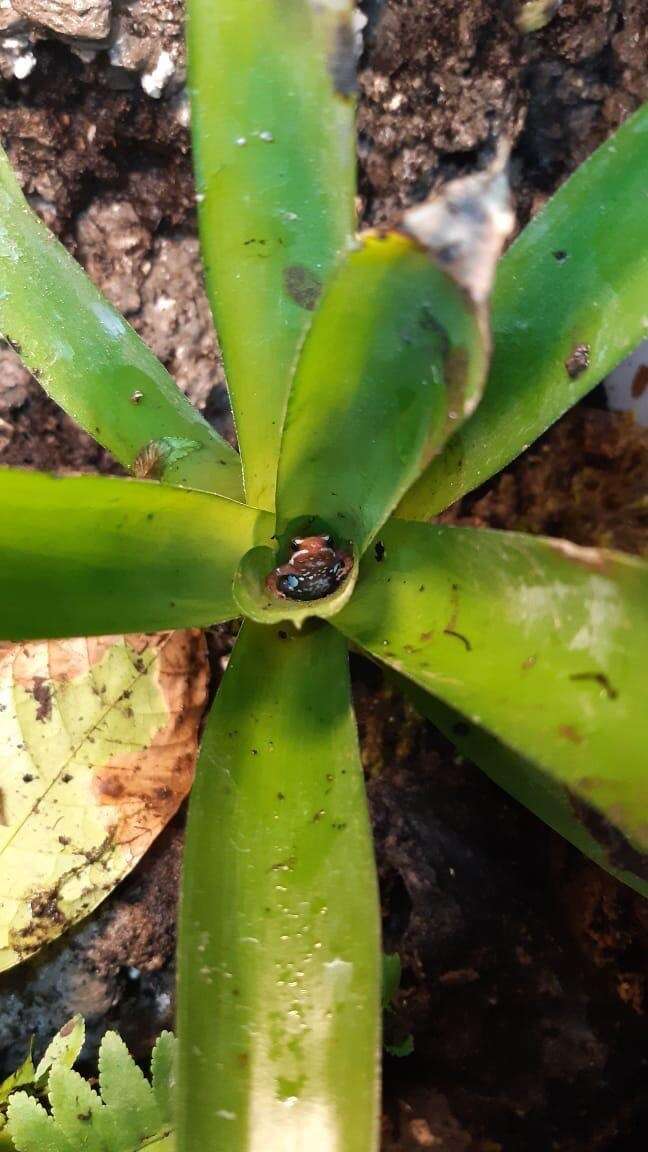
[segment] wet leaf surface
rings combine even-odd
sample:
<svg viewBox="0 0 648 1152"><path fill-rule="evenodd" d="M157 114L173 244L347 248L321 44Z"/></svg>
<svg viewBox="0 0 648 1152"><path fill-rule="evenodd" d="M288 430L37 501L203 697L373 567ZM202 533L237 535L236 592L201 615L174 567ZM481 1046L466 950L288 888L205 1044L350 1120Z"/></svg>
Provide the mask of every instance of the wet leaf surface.
<svg viewBox="0 0 648 1152"><path fill-rule="evenodd" d="M645 753L648 735L644 696L643 654L648 644L648 566L641 560L602 549L580 548L565 541L441 525L408 524L393 520L381 534L382 551L365 556L353 599L334 621L350 639L488 732L569 791L579 818L609 854L615 868L635 873L648 847Z"/></svg>
<svg viewBox="0 0 648 1152"><path fill-rule="evenodd" d="M193 0L189 5L188 42L193 113L192 120L200 224L208 288L221 344L243 462L247 501L256 506L272 509L284 409L296 353L327 275L354 231L355 158L354 115L355 62L350 0L319 3L301 0L278 4L273 0Z"/></svg>
<svg viewBox="0 0 648 1152"><path fill-rule="evenodd" d="M513 223L506 179L499 160L494 168L448 184L441 193L405 213L397 231L362 234L328 280L301 349L289 398L280 455L277 489L278 526L281 531L298 518L317 514L339 535L352 538L361 553L398 502L452 433L471 415L479 401L486 376L490 350L487 304L497 257Z"/></svg>
<svg viewBox="0 0 648 1152"><path fill-rule="evenodd" d="M316 1149L320 1152L374 1152L376 1141L381 984L378 904L370 828L350 694L345 641L326 624L301 635L245 622L206 726L188 823L179 952L178 1017L180 1031L178 1145L183 1150Z"/></svg>
<svg viewBox="0 0 648 1152"><path fill-rule="evenodd" d="M192 448L169 462L163 478L170 483L205 488L238 500L242 495L241 465L237 453L214 431L180 391L165 368L28 206L5 154L0 147L0 256L3 272L0 300L0 331L10 341L47 393L122 464L130 467L144 447L153 439L176 437Z"/></svg>
<svg viewBox="0 0 648 1152"><path fill-rule="evenodd" d="M269 515L212 494L185 490L151 482L91 476L58 478L27 471L0 469L0 638L18 641L66 636L115 634L138 630L152 631L190 626L203 627L238 615L232 593L232 581L241 557L256 543L265 542L272 527Z"/></svg>

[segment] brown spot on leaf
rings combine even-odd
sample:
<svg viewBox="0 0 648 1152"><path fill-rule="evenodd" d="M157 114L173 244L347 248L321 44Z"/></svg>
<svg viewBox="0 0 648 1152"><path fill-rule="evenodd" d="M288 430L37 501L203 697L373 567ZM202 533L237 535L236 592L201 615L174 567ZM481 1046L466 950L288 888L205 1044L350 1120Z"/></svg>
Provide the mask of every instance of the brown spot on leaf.
<svg viewBox="0 0 648 1152"><path fill-rule="evenodd" d="M514 221L505 169L510 145L503 137L493 162L487 169L449 182L442 190L404 213L402 228L412 240L430 253L475 304L483 304L489 295L497 262L505 240L512 230Z"/></svg>
<svg viewBox="0 0 648 1152"><path fill-rule="evenodd" d="M304 265L292 265L285 268L283 274L284 288L287 294L297 305L306 310L313 311L317 304L322 288L322 283L317 274Z"/></svg>
<svg viewBox="0 0 648 1152"><path fill-rule="evenodd" d="M123 796L125 791L123 783L118 778L106 777L102 776L97 783L97 790L101 802L107 801L110 802Z"/></svg>
<svg viewBox="0 0 648 1152"><path fill-rule="evenodd" d="M32 914L35 918L42 919L47 919L53 922L60 922L65 919L58 906L57 900L58 894L56 890L37 893L31 900L30 905Z"/></svg>
<svg viewBox="0 0 648 1152"><path fill-rule="evenodd" d="M141 479L160 479L162 474L164 462L164 454L161 449L159 442L155 441L151 441L142 448L133 461L131 468L133 475Z"/></svg>
<svg viewBox="0 0 648 1152"><path fill-rule="evenodd" d="M582 743L583 738L576 728L571 725L559 725L557 731L559 735L575 744L579 744Z"/></svg>
<svg viewBox="0 0 648 1152"><path fill-rule="evenodd" d="M606 674L599 672L593 671L591 672L576 673L570 675L569 679L573 681L591 681L598 684L605 692L609 699L613 700L618 697L618 691L614 688Z"/></svg>
<svg viewBox="0 0 648 1152"><path fill-rule="evenodd" d="M38 676L33 679L32 694L38 706L36 713L36 721L45 722L51 718L52 710L52 688L43 678Z"/></svg>
<svg viewBox="0 0 648 1152"><path fill-rule="evenodd" d="M454 629L444 628L444 635L457 639L464 645L467 651L472 651L472 645L468 637Z"/></svg>
<svg viewBox="0 0 648 1152"><path fill-rule="evenodd" d="M565 367L568 375L571 379L575 379L581 375L589 367L590 361L590 345L585 343L576 344L565 362Z"/></svg>

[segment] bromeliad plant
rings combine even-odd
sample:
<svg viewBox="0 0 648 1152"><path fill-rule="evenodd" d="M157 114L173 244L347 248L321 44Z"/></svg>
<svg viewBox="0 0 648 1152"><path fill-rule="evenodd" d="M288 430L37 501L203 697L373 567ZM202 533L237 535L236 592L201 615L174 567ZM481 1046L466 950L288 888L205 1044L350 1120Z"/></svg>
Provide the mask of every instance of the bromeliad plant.
<svg viewBox="0 0 648 1152"><path fill-rule="evenodd" d="M640 891L646 889L646 711L641 705L641 659L647 640L648 571L638 559L560 541L429 523L435 515L514 458L635 346L645 333L648 107L640 111L572 177L500 261L489 311L488 294L496 257L510 223L501 162L407 213L394 230L354 235L353 6L345 0L191 0L189 38L200 225L208 288L221 339L241 458L188 405L164 370L29 210L5 160L0 179L0 328L54 399L141 479L56 478L16 471L0 474L0 635L13 640L206 626L240 616L245 620L205 729L187 829L179 942L177 1136L180 1152L317 1148L319 1152L369 1152L376 1147L380 1026L380 941L377 887L346 662L349 643L383 663L416 691L423 710L494 778L582 849Z"/></svg>

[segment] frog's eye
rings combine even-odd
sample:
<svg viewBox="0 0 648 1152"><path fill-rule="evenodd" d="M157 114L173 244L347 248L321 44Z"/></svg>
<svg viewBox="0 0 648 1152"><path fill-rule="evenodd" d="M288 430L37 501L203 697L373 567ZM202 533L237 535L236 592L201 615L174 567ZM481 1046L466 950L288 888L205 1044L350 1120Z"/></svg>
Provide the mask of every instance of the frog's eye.
<svg viewBox="0 0 648 1152"><path fill-rule="evenodd" d="M326 534L321 536L322 546L330 549L334 549L334 541L332 535Z"/></svg>
<svg viewBox="0 0 648 1152"><path fill-rule="evenodd" d="M295 552L301 548L304 538L299 537L295 537L290 540L289 545L291 552Z"/></svg>

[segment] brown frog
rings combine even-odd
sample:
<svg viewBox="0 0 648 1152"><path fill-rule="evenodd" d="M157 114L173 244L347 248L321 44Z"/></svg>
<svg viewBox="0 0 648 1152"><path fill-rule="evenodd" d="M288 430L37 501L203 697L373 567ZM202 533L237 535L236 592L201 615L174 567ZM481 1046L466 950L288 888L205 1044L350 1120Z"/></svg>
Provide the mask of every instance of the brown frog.
<svg viewBox="0 0 648 1152"><path fill-rule="evenodd" d="M331 595L346 579L353 565L352 557L341 549L336 549L333 539L329 534L293 538L290 543L290 561L273 570L266 579L266 586L271 593L281 598L302 601L312 601Z"/></svg>

